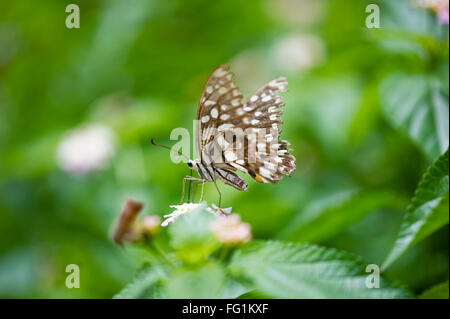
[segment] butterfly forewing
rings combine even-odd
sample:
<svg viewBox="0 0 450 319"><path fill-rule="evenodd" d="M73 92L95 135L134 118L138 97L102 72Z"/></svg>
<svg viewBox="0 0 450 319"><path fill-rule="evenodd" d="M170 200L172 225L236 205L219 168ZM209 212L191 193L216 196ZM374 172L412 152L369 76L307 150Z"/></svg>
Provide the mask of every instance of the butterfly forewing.
<svg viewBox="0 0 450 319"><path fill-rule="evenodd" d="M208 143L212 141L218 128L224 128L227 126L220 126L224 123L228 123L232 116L231 110L237 107L241 107L242 99L242 95L238 90L232 81L232 73L228 71L228 66L222 65L214 70L209 77L204 87L200 100L197 116L197 137L196 135L198 156L202 156L201 152Z"/></svg>

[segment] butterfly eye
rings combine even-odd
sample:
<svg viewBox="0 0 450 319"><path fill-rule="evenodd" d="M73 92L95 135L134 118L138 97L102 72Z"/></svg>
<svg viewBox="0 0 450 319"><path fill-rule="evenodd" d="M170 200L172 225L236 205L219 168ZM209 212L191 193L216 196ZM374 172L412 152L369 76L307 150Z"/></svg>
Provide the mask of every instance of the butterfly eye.
<svg viewBox="0 0 450 319"><path fill-rule="evenodd" d="M188 161L187 164L189 168L192 168L193 167L192 162L193 161Z"/></svg>

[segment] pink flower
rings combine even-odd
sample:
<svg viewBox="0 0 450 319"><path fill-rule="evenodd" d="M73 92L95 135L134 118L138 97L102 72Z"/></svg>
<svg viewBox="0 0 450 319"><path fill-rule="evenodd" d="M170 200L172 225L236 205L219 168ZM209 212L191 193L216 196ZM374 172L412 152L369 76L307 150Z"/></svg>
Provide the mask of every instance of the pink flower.
<svg viewBox="0 0 450 319"><path fill-rule="evenodd" d="M218 216L225 217L232 212L232 207L224 208L220 208L214 204L212 204L211 207L207 207L206 210L209 212Z"/></svg>
<svg viewBox="0 0 450 319"><path fill-rule="evenodd" d="M212 224L211 229L216 238L223 244L233 246L243 244L249 242L251 239L251 231L250 224L241 221L240 215L235 214L231 214L231 215L218 219Z"/></svg>
<svg viewBox="0 0 450 319"><path fill-rule="evenodd" d="M449 0L413 0L414 5L421 8L425 9L429 9L433 11L436 15L439 21L443 24L449 24Z"/></svg>
<svg viewBox="0 0 450 319"><path fill-rule="evenodd" d="M439 21L443 24L449 24L449 4L448 0L447 1L443 1L437 10L437 16Z"/></svg>
<svg viewBox="0 0 450 319"><path fill-rule="evenodd" d="M140 226L142 232L149 235L153 235L157 233L158 232L160 228L161 220L160 216L156 215L147 215L142 218L139 222Z"/></svg>

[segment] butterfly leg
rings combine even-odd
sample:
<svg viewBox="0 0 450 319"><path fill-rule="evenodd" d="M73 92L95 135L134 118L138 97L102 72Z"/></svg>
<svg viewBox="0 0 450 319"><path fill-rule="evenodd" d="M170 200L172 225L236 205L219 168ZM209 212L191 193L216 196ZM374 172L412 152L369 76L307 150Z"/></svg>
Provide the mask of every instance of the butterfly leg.
<svg viewBox="0 0 450 319"><path fill-rule="evenodd" d="M219 196L219 201L218 206L220 209L221 203L221 193L217 185L216 181L214 181L214 184L218 192Z"/></svg>
<svg viewBox="0 0 450 319"><path fill-rule="evenodd" d="M192 189L191 188L192 196L191 195L192 200L189 202L193 202L195 199L197 193L197 189L200 182L201 181L193 181L191 185Z"/></svg>
<svg viewBox="0 0 450 319"><path fill-rule="evenodd" d="M187 175L183 180L182 189L182 193L180 201L180 204L182 204L185 196L185 190L186 182L187 180L192 181L202 181L202 179L197 178Z"/></svg>
<svg viewBox="0 0 450 319"><path fill-rule="evenodd" d="M204 189L205 180L201 180L202 182L202 186L200 198L199 202L202 202L203 199Z"/></svg>
<svg viewBox="0 0 450 319"><path fill-rule="evenodd" d="M190 179L188 189L188 200L187 200L189 204L191 201L192 189L192 185L193 183ZM192 176L192 169L190 169L190 176Z"/></svg>

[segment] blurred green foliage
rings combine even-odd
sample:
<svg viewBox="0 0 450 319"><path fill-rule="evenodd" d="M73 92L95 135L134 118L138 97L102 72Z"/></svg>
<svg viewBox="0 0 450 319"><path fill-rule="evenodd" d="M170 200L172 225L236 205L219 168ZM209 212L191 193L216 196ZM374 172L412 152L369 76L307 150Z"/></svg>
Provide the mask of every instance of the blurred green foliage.
<svg viewBox="0 0 450 319"><path fill-rule="evenodd" d="M209 72L220 64L229 63L244 97L276 76L283 75L289 79L289 92L283 94L286 103L282 137L290 141L297 160L294 174L275 185L257 184L247 178L249 190L243 193L221 184L224 208L230 206L248 222L256 239L286 239L337 248L363 257L367 261L381 265L393 247L408 205L424 172L448 147L448 26L439 24L433 12L413 7L409 1L314 0L209 1L80 0L81 29L65 28L65 6L71 2L45 0L37 2L21 0L0 3L0 297L87 298L110 298L131 281L139 264L148 257L136 247L118 248L110 240L110 231L126 195L144 201L144 213L165 215L179 199L182 179L188 172L186 165L171 163L167 151L150 146L150 137L168 145L171 129L184 126L191 131L202 86ZM449 280L448 216L445 225L406 251L383 273L416 294ZM115 153L103 169L87 174L72 174L58 167L57 154L59 145L69 131L90 123L98 123L111 128L116 136ZM219 264L210 263L193 275L181 269L166 286L166 296L179 297L180 288L197 278L219 285L227 276ZM369 2L380 5L381 29L367 29L365 7ZM81 285L80 289L67 289L65 267L69 264L80 265ZM443 209L448 212L448 152L446 171L441 177ZM206 198L209 203L218 202L214 185L206 185Z"/></svg>

